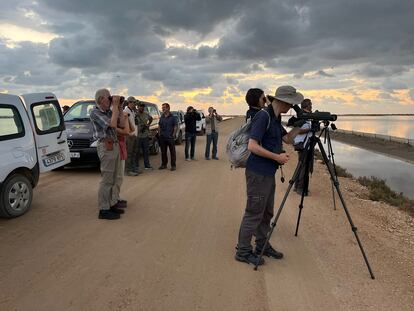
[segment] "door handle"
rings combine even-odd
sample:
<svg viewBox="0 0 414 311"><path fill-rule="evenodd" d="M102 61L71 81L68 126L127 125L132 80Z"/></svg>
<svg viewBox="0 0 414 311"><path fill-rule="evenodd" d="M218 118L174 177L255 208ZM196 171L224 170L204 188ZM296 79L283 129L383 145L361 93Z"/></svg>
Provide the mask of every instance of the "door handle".
<svg viewBox="0 0 414 311"><path fill-rule="evenodd" d="M67 143L66 142L66 140L62 140L60 141L56 142L59 144Z"/></svg>

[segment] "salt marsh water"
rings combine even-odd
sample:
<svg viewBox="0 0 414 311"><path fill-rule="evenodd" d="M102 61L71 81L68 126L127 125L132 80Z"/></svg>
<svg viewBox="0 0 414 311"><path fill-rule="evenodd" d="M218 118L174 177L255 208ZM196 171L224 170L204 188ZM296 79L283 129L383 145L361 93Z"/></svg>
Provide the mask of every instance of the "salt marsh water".
<svg viewBox="0 0 414 311"><path fill-rule="evenodd" d="M338 116L338 120L334 122L339 129L385 135L399 137L403 138L414 139L414 116ZM285 122L291 117L286 115L282 117Z"/></svg>
<svg viewBox="0 0 414 311"><path fill-rule="evenodd" d="M414 199L414 165L409 163L376 153L335 141L332 141L333 149L334 151L335 163L340 166L347 169L347 171L356 177L365 176L374 176L378 178L385 179L387 184L396 192L402 192L408 197ZM326 144L324 146L327 151Z"/></svg>

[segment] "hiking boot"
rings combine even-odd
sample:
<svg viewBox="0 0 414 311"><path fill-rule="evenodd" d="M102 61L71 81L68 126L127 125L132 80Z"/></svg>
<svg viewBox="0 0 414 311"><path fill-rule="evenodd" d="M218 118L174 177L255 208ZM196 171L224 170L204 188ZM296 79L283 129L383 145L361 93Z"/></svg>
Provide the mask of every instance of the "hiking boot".
<svg viewBox="0 0 414 311"><path fill-rule="evenodd" d="M119 209L123 209L127 207L126 204L120 203L118 202L113 205L109 207L112 209L112 208Z"/></svg>
<svg viewBox="0 0 414 311"><path fill-rule="evenodd" d="M112 207L111 206L110 211L116 214L123 214L124 212L124 210L114 207Z"/></svg>
<svg viewBox="0 0 414 311"><path fill-rule="evenodd" d="M258 265L263 265L265 261L264 260L262 257L259 263L259 256L258 256L252 252L245 254L240 254L236 252L235 257L236 260L242 262L246 262L244 263L255 265L256 267L256 263Z"/></svg>
<svg viewBox="0 0 414 311"><path fill-rule="evenodd" d="M121 218L119 213L115 213L111 210L101 210L100 209L98 218L101 219L113 220Z"/></svg>
<svg viewBox="0 0 414 311"><path fill-rule="evenodd" d="M269 245L266 249L263 254L264 256L271 257L275 259L282 259L284 255L282 254L284 253L279 252L273 248L273 247ZM256 246L256 248L255 252L257 256L259 256L262 250L260 247Z"/></svg>
<svg viewBox="0 0 414 311"><path fill-rule="evenodd" d="M125 200L117 200L119 201L115 204L117 205L116 208L126 208L127 206L127 201Z"/></svg>
<svg viewBox="0 0 414 311"><path fill-rule="evenodd" d="M163 165L162 165L157 169L162 170L167 168L167 167Z"/></svg>
<svg viewBox="0 0 414 311"><path fill-rule="evenodd" d="M173 167L172 166L170 170L172 171L175 171L176 169L176 167L174 166Z"/></svg>

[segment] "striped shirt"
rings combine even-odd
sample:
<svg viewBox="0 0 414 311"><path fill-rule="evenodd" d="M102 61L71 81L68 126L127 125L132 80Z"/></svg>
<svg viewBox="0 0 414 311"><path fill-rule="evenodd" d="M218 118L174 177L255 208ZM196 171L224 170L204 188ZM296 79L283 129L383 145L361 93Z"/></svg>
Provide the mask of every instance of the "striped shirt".
<svg viewBox="0 0 414 311"><path fill-rule="evenodd" d="M115 128L110 127L112 112L111 110L105 111L101 110L97 105L93 109L90 114L90 119L92 123L93 127L93 138L96 140L100 140L110 138L115 142L119 141L118 140Z"/></svg>

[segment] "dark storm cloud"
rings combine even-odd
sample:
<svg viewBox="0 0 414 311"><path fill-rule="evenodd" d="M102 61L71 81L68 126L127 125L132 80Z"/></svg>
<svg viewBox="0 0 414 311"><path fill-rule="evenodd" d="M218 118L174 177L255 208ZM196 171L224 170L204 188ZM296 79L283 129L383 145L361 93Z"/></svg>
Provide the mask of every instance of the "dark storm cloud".
<svg viewBox="0 0 414 311"><path fill-rule="evenodd" d="M80 0L74 0L70 1L62 0L46 0L47 5L57 11L64 11L75 14L79 13L94 16L115 16L120 19L131 13L134 14L140 13L148 17L151 22L157 26L157 32L161 29L164 31L181 29L195 31L203 34L207 34L213 29L215 25L241 11L245 3L250 3L245 0L227 0L223 1L205 0L178 0L174 1L168 0L144 0L138 1L130 0L108 1L92 0L88 1Z"/></svg>
<svg viewBox="0 0 414 311"><path fill-rule="evenodd" d="M110 55L112 47L109 43L92 36L82 35L76 35L78 36L73 36L62 38L53 39L50 43L50 48L49 53L51 60L57 64L70 68L73 67L83 68L99 66L104 66L106 61Z"/></svg>
<svg viewBox="0 0 414 311"><path fill-rule="evenodd" d="M334 75L326 73L324 70L318 70L317 73L317 75L324 77L330 77L328 78L334 77Z"/></svg>
<svg viewBox="0 0 414 311"><path fill-rule="evenodd" d="M366 65L361 68L358 72L363 76L370 77L370 78L394 76L399 75L409 70L409 68L402 66L391 66L393 65L388 66L368 65Z"/></svg>
<svg viewBox="0 0 414 311"><path fill-rule="evenodd" d="M412 65L414 61L414 19L410 18L414 10L414 2L409 0L401 1L384 0L380 1L369 0L359 1L338 0L334 1L289 1L263 1L249 9L245 11L236 28L228 32L220 41L218 52L221 57L257 58L263 59L268 62L273 61L277 64L292 71L309 70L314 70L318 67L369 62L385 66L399 64Z"/></svg>
<svg viewBox="0 0 414 311"><path fill-rule="evenodd" d="M112 77L121 75L157 86L161 83L170 90L181 90L215 85L218 91L212 94L222 93L221 83L234 85L234 81L223 78L223 73L259 73L266 70L290 75L302 80L341 79L335 70L333 75L327 68L353 67L353 72L345 73L383 80L375 82L384 88L401 87L395 80L386 80L389 76L395 78L408 73L414 62L414 20L411 15L414 10L414 0L363 0L359 1L339 0L266 0L258 1L236 0L122 0L118 1L100 0L48 0L36 2L25 0L0 2L0 22L31 26L34 29L56 33L60 36L52 40L49 45L33 44L12 50L1 44L0 76L9 81L19 81L24 84L41 72L37 67L55 72L59 68L64 76L73 69L80 71L82 75L101 82L99 77ZM168 39L176 39L179 33L188 46L170 47ZM203 39L214 39L218 44L214 46L205 44ZM25 13L34 11L35 17L25 18ZM308 72L317 73L312 75L304 74Z"/></svg>

